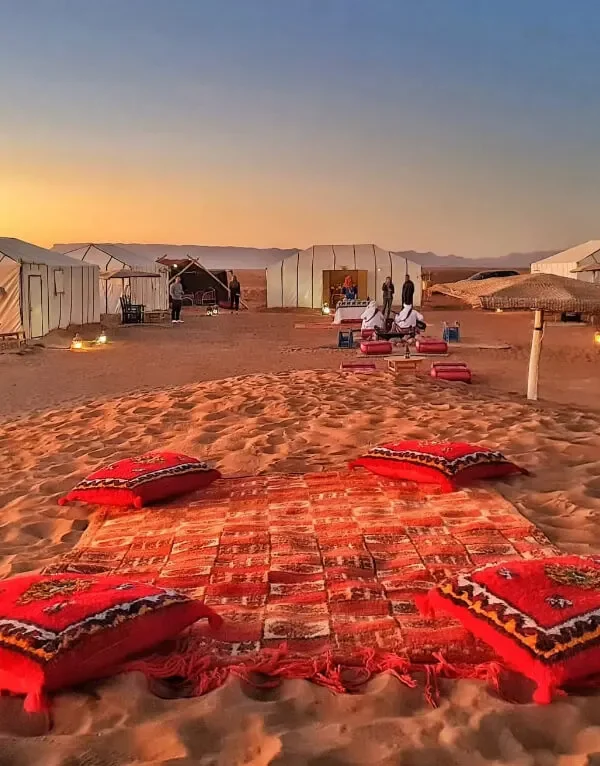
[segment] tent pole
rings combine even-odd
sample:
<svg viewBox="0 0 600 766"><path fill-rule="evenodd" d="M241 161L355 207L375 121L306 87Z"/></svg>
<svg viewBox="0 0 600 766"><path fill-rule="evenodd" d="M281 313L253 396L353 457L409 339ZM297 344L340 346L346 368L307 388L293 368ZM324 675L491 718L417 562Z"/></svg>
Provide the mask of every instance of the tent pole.
<svg viewBox="0 0 600 766"><path fill-rule="evenodd" d="M175 281L176 278L189 269L190 269L193 264L192 258L191 260L190 258L190 262L183 268L175 273L174 276L168 279L168 285Z"/></svg>
<svg viewBox="0 0 600 766"><path fill-rule="evenodd" d="M228 286L222 282L211 272L202 265L198 260L192 259L197 266L203 270L228 292L230 296L230 291ZM248 305L244 301L240 299L240 302L248 311L249 309Z"/></svg>
<svg viewBox="0 0 600 766"><path fill-rule="evenodd" d="M535 402L538 398L538 389L539 367L544 327L544 310L536 309L535 314L532 343L530 356L528 377L527 398Z"/></svg>

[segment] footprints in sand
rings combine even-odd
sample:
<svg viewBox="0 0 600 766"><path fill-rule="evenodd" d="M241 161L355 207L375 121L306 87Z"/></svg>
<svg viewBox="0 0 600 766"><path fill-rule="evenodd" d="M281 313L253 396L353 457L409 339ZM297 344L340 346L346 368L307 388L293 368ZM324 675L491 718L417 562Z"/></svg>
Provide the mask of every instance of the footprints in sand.
<svg viewBox="0 0 600 766"><path fill-rule="evenodd" d="M388 386L388 378L380 374L349 379L334 372L307 371L253 376L135 395L39 414L0 426L0 437L9 473L0 480L0 503L14 512L55 518L56 499L87 473L105 463L151 449L173 449L211 460L227 474L237 475L255 471L317 470L340 465L374 443L405 438L457 438L484 441L503 450L539 475L501 484L508 497L519 502L558 540L561 534L581 542L594 523L583 512L600 510L600 419L594 414L531 408L517 401L498 402L478 392L461 391L461 398L449 402L447 389L425 380L418 394L411 385ZM573 534L566 529L574 518L581 527ZM557 514L567 522L555 523Z"/></svg>

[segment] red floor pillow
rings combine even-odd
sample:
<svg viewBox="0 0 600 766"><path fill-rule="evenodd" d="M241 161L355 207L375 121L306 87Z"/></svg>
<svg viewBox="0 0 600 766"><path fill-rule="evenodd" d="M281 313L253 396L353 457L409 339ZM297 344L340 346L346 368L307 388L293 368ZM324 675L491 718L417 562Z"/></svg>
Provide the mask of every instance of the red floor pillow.
<svg viewBox="0 0 600 766"><path fill-rule="evenodd" d="M87 503L141 508L146 505L202 489L221 477L220 472L211 468L205 463L195 458L180 454L167 452L157 452L119 461L93 473L74 487L67 495L59 500L59 504L63 505L71 501L82 501Z"/></svg>
<svg viewBox="0 0 600 766"><path fill-rule="evenodd" d="M351 469L360 466L376 474L400 480L437 485L449 492L469 482L527 472L510 461L501 453L479 445L456 442L431 442L410 440L397 443L390 443L372 448L368 453L349 463Z"/></svg>
<svg viewBox="0 0 600 766"><path fill-rule="evenodd" d="M532 679L537 685L534 701L544 704L550 702L555 691L565 685L574 685L600 673L600 559L574 556L561 556L552 558L533 560L515 560L479 568L467 574L460 574L437 585L428 595L422 605L424 613L440 611L454 616L475 636L491 646L508 665Z"/></svg>
<svg viewBox="0 0 600 766"><path fill-rule="evenodd" d="M448 346L445 341L434 338L427 337L417 338L415 346L418 353L431 354L446 354L448 351Z"/></svg>
<svg viewBox="0 0 600 766"><path fill-rule="evenodd" d="M432 366L430 373L431 377L441 380L450 381L470 383L472 382L472 374L470 369L466 366L444 367Z"/></svg>
<svg viewBox="0 0 600 766"><path fill-rule="evenodd" d="M362 341L360 345L361 354L369 355L378 355L392 353L392 343L386 340L373 340L371 341Z"/></svg>
<svg viewBox="0 0 600 766"><path fill-rule="evenodd" d="M115 577L76 575L27 575L0 582L0 690L26 695L25 710L37 712L45 708L44 693L72 686L88 680L112 675L127 657L153 648L162 642L175 637L185 628L202 618L207 618L212 628L220 627L222 620L217 614L203 604L175 591L146 584L132 583Z"/></svg>

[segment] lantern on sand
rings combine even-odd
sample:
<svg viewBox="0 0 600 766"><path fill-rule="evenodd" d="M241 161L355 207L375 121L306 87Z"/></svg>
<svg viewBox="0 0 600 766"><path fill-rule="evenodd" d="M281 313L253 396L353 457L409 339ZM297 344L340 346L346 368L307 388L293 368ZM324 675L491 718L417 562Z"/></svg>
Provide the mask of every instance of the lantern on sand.
<svg viewBox="0 0 600 766"><path fill-rule="evenodd" d="M76 333L72 340L70 348L72 349L70 350L81 350L83 347L83 341L79 334L80 333Z"/></svg>

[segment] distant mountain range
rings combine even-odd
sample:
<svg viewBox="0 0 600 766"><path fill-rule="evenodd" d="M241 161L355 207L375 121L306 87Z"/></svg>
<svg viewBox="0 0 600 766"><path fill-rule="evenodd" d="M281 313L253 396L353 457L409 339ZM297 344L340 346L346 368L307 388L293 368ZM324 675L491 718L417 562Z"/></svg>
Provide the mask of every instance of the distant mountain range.
<svg viewBox="0 0 600 766"><path fill-rule="evenodd" d="M298 251L293 248L284 249L274 248L267 249L219 246L155 244L113 243L155 260L165 255L174 258L184 258L189 254L198 259L205 267L213 270L221 267L225 269L261 269ZM427 268L463 268L467 269L510 268L520 269L527 268L534 262L555 254L558 250L513 253L497 258L482 258L472 259L454 255L441 256L431 252L395 251L400 255ZM55 244L53 249L63 253L81 246L84 243L72 243L68 244Z"/></svg>
<svg viewBox="0 0 600 766"><path fill-rule="evenodd" d="M532 263L553 255L560 250L552 250L548 251L537 251L521 253L511 253L507 255L495 258L485 258L471 259L454 255L440 256L432 252L396 251L400 255L425 267L434 268L479 268L483 269L490 268L511 268L518 269L529 268Z"/></svg>

